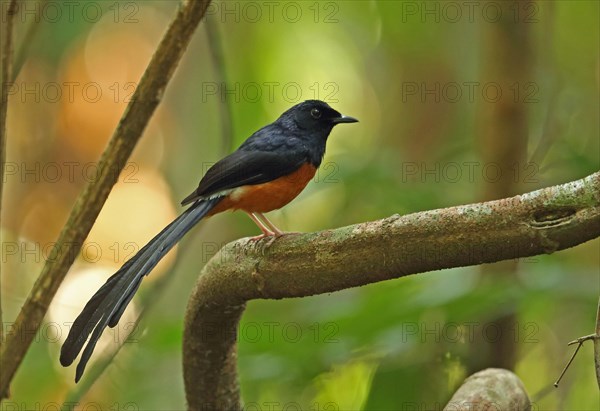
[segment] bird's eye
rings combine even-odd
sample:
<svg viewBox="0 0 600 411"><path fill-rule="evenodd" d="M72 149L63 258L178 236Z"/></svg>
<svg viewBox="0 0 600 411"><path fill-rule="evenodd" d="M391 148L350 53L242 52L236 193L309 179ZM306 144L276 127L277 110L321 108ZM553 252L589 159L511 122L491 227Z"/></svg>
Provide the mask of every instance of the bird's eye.
<svg viewBox="0 0 600 411"><path fill-rule="evenodd" d="M311 111L311 116L316 119L319 119L321 116L321 111L317 108L313 108Z"/></svg>

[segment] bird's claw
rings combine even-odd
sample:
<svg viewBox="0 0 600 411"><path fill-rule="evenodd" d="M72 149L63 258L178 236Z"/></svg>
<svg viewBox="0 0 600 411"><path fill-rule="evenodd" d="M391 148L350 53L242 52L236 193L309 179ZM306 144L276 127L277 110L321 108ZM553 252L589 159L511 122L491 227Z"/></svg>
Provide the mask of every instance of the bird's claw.
<svg viewBox="0 0 600 411"><path fill-rule="evenodd" d="M250 242L257 242L265 238L275 236L275 233L264 233L262 234L257 236L251 237L249 239Z"/></svg>

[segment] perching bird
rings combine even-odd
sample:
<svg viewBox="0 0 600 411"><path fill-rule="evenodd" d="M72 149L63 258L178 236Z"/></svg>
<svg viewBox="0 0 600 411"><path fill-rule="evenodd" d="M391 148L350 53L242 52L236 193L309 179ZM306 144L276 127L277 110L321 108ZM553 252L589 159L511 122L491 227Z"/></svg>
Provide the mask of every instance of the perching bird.
<svg viewBox="0 0 600 411"><path fill-rule="evenodd" d="M200 181L198 188L182 201L182 205L192 204L120 268L91 298L73 324L61 351L60 361L63 366L69 366L79 354L91 334L76 370L76 383L80 379L97 342L106 326L114 327L138 289L143 279L181 238L203 218L228 210L244 210L259 227L263 234L253 239L257 240L267 236L279 236L284 234L262 214L281 208L294 199L314 176L324 156L327 138L336 124L358 122L355 118L342 115L324 102L317 100L309 100L294 106L285 112L274 122L255 132L235 151L212 166Z"/></svg>

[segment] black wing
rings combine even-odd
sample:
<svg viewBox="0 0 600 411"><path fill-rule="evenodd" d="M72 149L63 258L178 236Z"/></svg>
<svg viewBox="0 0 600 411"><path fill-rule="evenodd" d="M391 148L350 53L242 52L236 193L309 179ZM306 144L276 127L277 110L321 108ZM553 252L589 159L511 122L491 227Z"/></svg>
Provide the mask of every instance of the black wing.
<svg viewBox="0 0 600 411"><path fill-rule="evenodd" d="M307 160L306 155L298 150L289 149L289 150L268 151L250 150L238 150L219 161L210 168L202 179L197 189L182 201L182 205L190 204L200 198L204 198L222 191L246 185L254 185L264 183L289 174L301 167Z"/></svg>

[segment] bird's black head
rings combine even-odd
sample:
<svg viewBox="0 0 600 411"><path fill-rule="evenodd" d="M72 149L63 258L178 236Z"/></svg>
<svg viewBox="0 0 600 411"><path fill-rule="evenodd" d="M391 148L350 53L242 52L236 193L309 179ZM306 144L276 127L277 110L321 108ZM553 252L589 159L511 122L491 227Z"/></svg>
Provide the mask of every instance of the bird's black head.
<svg viewBox="0 0 600 411"><path fill-rule="evenodd" d="M353 123L358 121L357 119L343 115L329 106L327 103L319 100L308 100L294 106L281 115L280 119L287 123L292 121L297 128L318 134L322 134L326 139L334 126L341 123Z"/></svg>
<svg viewBox="0 0 600 411"><path fill-rule="evenodd" d="M316 167L319 166L324 156L327 139L334 126L343 123L353 123L359 120L348 116L344 116L332 108L325 102L317 100L307 100L292 107L282 114L273 125L269 125L267 128L274 125L283 128L283 132L286 137L285 146L287 150L295 144L296 149L302 150L306 150L307 160ZM270 138L266 140L272 147L274 140ZM280 140L276 143L280 145ZM245 145L249 144L248 140Z"/></svg>

